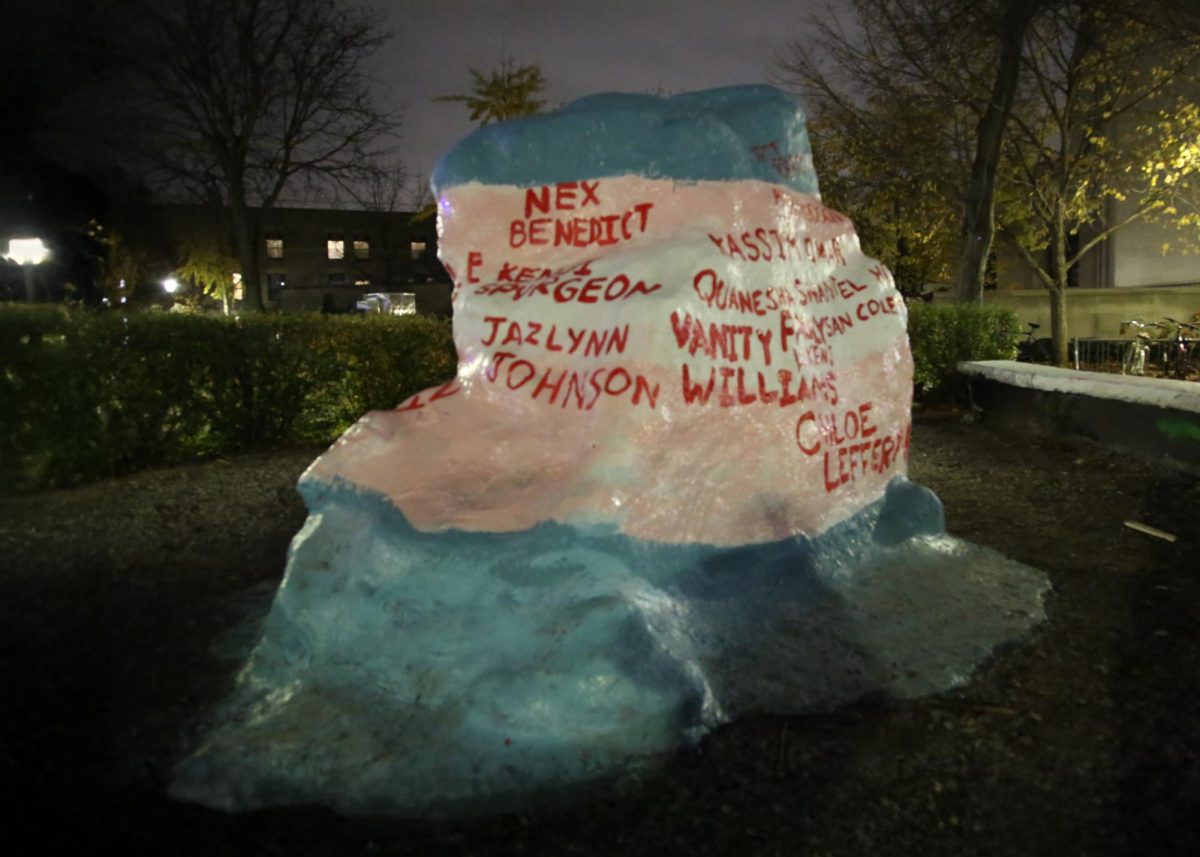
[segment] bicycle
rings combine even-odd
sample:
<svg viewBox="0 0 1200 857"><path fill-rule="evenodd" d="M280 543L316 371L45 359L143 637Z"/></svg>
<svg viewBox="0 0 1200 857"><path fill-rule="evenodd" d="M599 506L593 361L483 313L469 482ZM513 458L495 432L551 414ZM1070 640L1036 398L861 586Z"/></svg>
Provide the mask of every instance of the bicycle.
<svg viewBox="0 0 1200 857"><path fill-rule="evenodd" d="M1180 380L1194 380L1200 377L1200 325L1189 322L1178 321L1169 317L1163 317L1173 328L1172 345L1166 357L1165 375ZM1187 331L1191 332L1190 338Z"/></svg>
<svg viewBox="0 0 1200 857"><path fill-rule="evenodd" d="M1123 350L1123 355L1121 365L1121 374L1125 374L1141 376L1145 375L1146 359L1150 351L1150 342L1157 338L1148 333L1150 329L1158 329L1158 325L1145 323L1138 318L1120 322L1119 332L1123 335L1131 328L1135 328L1136 332L1134 338L1130 340Z"/></svg>
<svg viewBox="0 0 1200 857"><path fill-rule="evenodd" d="M1030 363L1047 364L1053 362L1053 344L1051 338L1034 338L1035 333L1041 328L1037 323L1027 322L1028 329L1021 335L1025 337L1024 341L1018 342L1018 361Z"/></svg>

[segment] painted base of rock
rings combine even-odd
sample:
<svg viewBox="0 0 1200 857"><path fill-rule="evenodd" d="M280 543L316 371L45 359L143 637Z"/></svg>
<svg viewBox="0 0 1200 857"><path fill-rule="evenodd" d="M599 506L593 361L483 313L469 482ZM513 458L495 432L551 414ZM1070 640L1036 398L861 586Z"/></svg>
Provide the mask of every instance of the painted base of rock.
<svg viewBox="0 0 1200 857"><path fill-rule="evenodd" d="M713 727L745 713L828 711L872 693L908 699L960 686L998 644L1021 637L1043 618L1044 574L944 534L941 505L932 493L897 476L882 499L819 537L737 548L649 543L608 530L549 523L518 533L419 532L388 501L349 486L307 486L312 515L293 543L287 575L266 621L264 635L203 747L179 767L173 795L232 811L316 801L349 813L489 810L512 807L546 791L620 775L696 740Z"/></svg>

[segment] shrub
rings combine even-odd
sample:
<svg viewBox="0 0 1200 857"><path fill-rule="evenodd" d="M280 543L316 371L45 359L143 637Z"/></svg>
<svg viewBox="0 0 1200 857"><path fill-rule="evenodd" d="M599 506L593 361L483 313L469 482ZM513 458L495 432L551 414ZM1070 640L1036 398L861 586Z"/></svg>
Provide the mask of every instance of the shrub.
<svg viewBox="0 0 1200 857"><path fill-rule="evenodd" d="M320 344L323 362L327 369L336 368L336 381L326 386L309 404L301 434L306 437L336 436L367 411L393 407L413 393L443 382L454 375L457 364L449 320L420 316L403 317L373 315L365 317L325 316L326 326Z"/></svg>
<svg viewBox="0 0 1200 857"><path fill-rule="evenodd" d="M367 410L391 407L418 390L440 383L453 374L456 363L448 323L423 317L331 317L318 315L265 315L240 318L156 313L98 313L47 306L1 305L0 314L0 478L5 486L18 488L71 483L157 465L268 444L329 442Z"/></svg>
<svg viewBox="0 0 1200 857"><path fill-rule="evenodd" d="M1010 309L990 305L970 304L931 304L916 302L909 306L908 332L914 360L914 382L917 398L925 402L961 398L965 395L965 386L958 375L956 367L960 361L1012 359L1016 356L1020 327L1016 314Z"/></svg>
<svg viewBox="0 0 1200 857"><path fill-rule="evenodd" d="M69 483L256 446L330 442L367 410L390 408L413 393L442 382L453 374L456 363L448 322L427 317L287 315L261 315L238 318L158 313L97 313L58 306L6 304L0 312L0 485L19 488ZM1019 325L1012 311L992 306L916 303L908 308L916 393L924 402L963 396L964 389L955 366L962 360L1007 359L1015 356Z"/></svg>
<svg viewBox="0 0 1200 857"><path fill-rule="evenodd" d="M89 358L88 333L63 307L9 305L0 315L0 485L11 486L27 481L37 484L55 481L64 469L71 469L77 462L104 457L99 448L103 443L96 407L98 402L97 375Z"/></svg>

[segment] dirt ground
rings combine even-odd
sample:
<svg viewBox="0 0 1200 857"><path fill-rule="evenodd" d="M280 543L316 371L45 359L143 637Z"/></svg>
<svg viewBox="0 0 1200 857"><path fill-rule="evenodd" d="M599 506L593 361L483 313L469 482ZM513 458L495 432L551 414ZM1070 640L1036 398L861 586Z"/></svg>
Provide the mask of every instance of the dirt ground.
<svg viewBox="0 0 1200 857"><path fill-rule="evenodd" d="M945 414L920 418L915 427L911 476L942 496L950 532L1045 570L1054 581L1048 620L1029 641L1004 649L961 691L908 703L875 701L828 714L738 721L667 761L661 773L570 809L458 821L344 818L320 806L232 815L174 802L164 794L172 764L194 739L199 716L228 690L238 663L227 631L264 604L283 571L286 546L306 515L292 485L317 450L265 453L146 473L76 489L0 499L0 770L3 849L9 854L92 853L107 841L126 854L200 855L513 854L570 855L1189 855L1200 852L1200 538L1198 477L1069 442L1009 437ZM1131 519L1178 535L1172 544L1124 527Z"/></svg>

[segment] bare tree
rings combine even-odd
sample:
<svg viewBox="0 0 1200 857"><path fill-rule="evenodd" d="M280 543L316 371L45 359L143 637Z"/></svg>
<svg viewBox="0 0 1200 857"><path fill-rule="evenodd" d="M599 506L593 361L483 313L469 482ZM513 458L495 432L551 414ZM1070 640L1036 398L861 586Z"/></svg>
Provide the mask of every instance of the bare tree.
<svg viewBox="0 0 1200 857"><path fill-rule="evenodd" d="M436 207L436 202L428 178L422 171L418 170L412 176L408 185L407 196L407 202L408 210L419 212Z"/></svg>
<svg viewBox="0 0 1200 857"><path fill-rule="evenodd" d="M1146 0L1140 12L1142 19L1153 23L1167 32L1182 34L1186 37L1200 36L1200 6L1192 0Z"/></svg>
<svg viewBox="0 0 1200 857"><path fill-rule="evenodd" d="M1162 214L1190 224L1182 191L1193 181L1194 159L1185 145L1195 131L1193 103L1163 103L1165 89L1198 61L1197 12L1189 0L894 0L853 0L853 26L847 28L830 13L810 20L811 42L794 45L780 69L815 109L814 137L820 143L824 123L843 144L843 172L880 176L882 182L856 201L926 218L915 230L930 235L930 216L939 210L904 204L904 181L912 192L941 194L960 208L961 226L956 294L963 301L981 297L987 260L1002 221L1004 234L1050 288L1054 334L1061 360L1066 348L1065 309L1067 273L1091 247L1128 222ZM1136 206L1124 205L1120 218L1104 221L1101 214L1124 193L1137 196ZM917 135L898 134L897 114L922 125ZM838 190L852 183L839 176L830 184ZM997 215L998 195L1005 197L1002 216Z"/></svg>
<svg viewBox="0 0 1200 857"><path fill-rule="evenodd" d="M795 42L780 66L782 79L804 96L821 119L872 143L894 162L896 176L911 176L913 193L939 193L959 209L961 229L956 292L960 300L976 300L982 295L986 265L995 236L994 210L997 175L1005 130L1017 86L1023 48L1030 21L1046 0L981 0L972 4L954 0L854 0L848 23L829 12L808 18L809 39ZM892 112L909 110L915 122L921 120L925 143L915 149L895 146L894 124L881 126L877 120L881 106Z"/></svg>
<svg viewBox="0 0 1200 857"><path fill-rule="evenodd" d="M387 38L373 13L356 4L337 0L130 0L139 12L134 37L140 54L131 58L138 72L135 114L139 118L138 136L160 182L199 200L220 203L226 209L244 284L243 307L260 311L264 306L258 260L258 230L254 209L268 209L293 185L346 187L363 181L389 145L397 122L374 103L365 62Z"/></svg>
<svg viewBox="0 0 1200 857"><path fill-rule="evenodd" d="M365 211L371 212L376 230L379 257L383 263L385 287L391 288L399 272L405 268L402 262L405 253L410 252L409 235L398 230L398 224L404 212L410 210L409 178L407 170L398 160L379 165L379 169L364 184L357 201Z"/></svg>
<svg viewBox="0 0 1200 857"><path fill-rule="evenodd" d="M1026 37L1037 9L1044 4L1041 0L1005 0L998 9L997 46L991 90L975 130L975 144L970 173L963 199L962 243L956 292L959 301L981 300L987 264L996 235L995 207L998 176L1005 133L1020 80L1020 70Z"/></svg>

